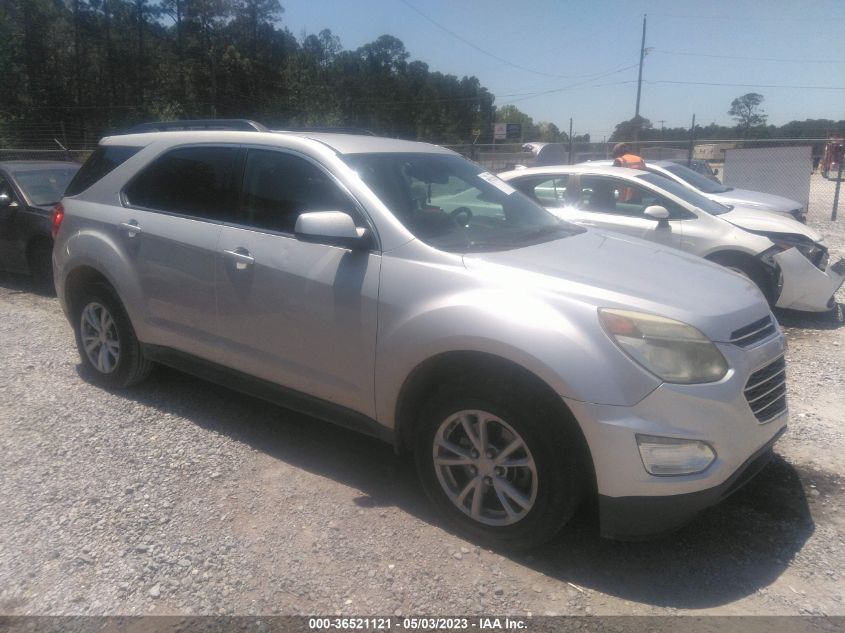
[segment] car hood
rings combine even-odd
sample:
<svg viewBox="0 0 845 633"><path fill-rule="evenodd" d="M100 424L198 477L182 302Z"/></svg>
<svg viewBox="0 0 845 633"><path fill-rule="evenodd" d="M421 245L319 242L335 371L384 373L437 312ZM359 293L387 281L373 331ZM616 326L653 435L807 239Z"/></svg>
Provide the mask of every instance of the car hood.
<svg viewBox="0 0 845 633"><path fill-rule="evenodd" d="M727 341L734 330L769 314L768 305L757 287L746 278L700 258L688 255L679 250L624 236L589 230L570 237L514 250L465 254L464 263L469 270L488 274L497 283L524 290L529 284L567 299L596 306L633 309L673 318L695 326L715 341Z"/></svg>
<svg viewBox="0 0 845 633"><path fill-rule="evenodd" d="M764 210L786 213L803 207L803 204L797 201L771 194L741 189L733 189L723 193L705 194L719 202L726 204L757 208Z"/></svg>
<svg viewBox="0 0 845 633"><path fill-rule="evenodd" d="M799 234L805 236L814 242L822 241L822 236L818 233L805 225L791 218L781 215L773 214L769 212L746 208L738 206L729 212L717 216L740 228L759 233L761 232Z"/></svg>

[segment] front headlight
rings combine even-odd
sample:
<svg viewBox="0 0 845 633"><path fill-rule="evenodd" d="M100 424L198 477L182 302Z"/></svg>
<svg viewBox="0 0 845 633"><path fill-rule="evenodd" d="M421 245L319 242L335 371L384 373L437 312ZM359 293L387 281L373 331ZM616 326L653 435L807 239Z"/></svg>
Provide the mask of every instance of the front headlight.
<svg viewBox="0 0 845 633"><path fill-rule="evenodd" d="M696 328L675 320L655 315L625 310L599 308L599 316L605 330L621 349L643 367L663 380L670 383L691 384L719 381L727 372L728 366L724 357L715 345Z"/></svg>

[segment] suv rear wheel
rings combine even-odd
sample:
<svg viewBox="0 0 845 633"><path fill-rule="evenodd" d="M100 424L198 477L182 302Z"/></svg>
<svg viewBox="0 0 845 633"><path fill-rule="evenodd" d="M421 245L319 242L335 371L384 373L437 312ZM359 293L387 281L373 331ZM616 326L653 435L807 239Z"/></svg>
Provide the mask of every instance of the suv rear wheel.
<svg viewBox="0 0 845 633"><path fill-rule="evenodd" d="M428 496L441 511L458 529L490 545L521 549L537 546L553 537L574 513L581 498L584 476L581 442L573 431L571 419L561 419L561 412L543 404L537 393L504 380L491 379L482 381L461 380L439 390L423 411L418 430L415 451L418 472Z"/></svg>
<svg viewBox="0 0 845 633"><path fill-rule="evenodd" d="M93 382L108 387L116 388L125 387L143 380L149 373L153 364L143 356L140 346L130 322L122 306L109 289L103 286L94 286L87 289L75 304L77 308L74 317L76 340L82 362L89 370L89 374Z"/></svg>

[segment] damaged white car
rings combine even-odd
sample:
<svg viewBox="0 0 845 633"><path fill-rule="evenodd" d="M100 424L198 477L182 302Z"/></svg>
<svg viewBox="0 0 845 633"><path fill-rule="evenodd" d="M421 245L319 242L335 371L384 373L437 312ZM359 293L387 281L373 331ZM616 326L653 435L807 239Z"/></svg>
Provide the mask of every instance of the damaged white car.
<svg viewBox="0 0 845 633"><path fill-rule="evenodd" d="M585 226L621 233L675 247L723 265L743 275L755 283L773 306L812 312L824 312L837 307L833 296L845 279L845 258L830 267L828 250L820 235L803 224L787 217L770 213L725 206L662 176L643 171L587 164L571 166L546 166L503 173L499 176L562 218ZM483 213L483 201L466 201L459 192L449 200L438 200L437 204L449 211L464 207L474 213Z"/></svg>

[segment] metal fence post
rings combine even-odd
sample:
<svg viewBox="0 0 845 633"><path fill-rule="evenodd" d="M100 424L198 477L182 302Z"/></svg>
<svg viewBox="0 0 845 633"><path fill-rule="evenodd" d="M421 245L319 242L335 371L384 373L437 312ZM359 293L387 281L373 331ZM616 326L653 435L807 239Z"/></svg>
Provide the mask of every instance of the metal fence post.
<svg viewBox="0 0 845 633"><path fill-rule="evenodd" d="M838 205L843 172L843 165L845 156L840 158L836 183L831 217L831 221L835 221L837 218Z"/></svg>

